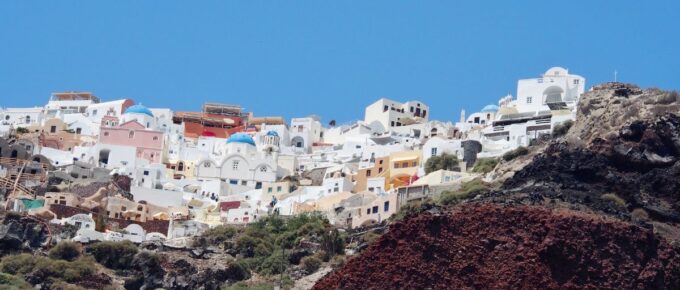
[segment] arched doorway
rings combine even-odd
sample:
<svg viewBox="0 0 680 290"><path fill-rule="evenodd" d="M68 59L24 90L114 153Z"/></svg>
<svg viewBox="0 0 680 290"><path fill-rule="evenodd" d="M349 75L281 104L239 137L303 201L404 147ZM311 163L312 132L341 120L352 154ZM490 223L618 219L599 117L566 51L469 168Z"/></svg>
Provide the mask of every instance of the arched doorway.
<svg viewBox="0 0 680 290"><path fill-rule="evenodd" d="M564 92L562 88L555 86L551 86L544 91L545 101L546 104L555 103L559 103L563 101L562 96L563 92Z"/></svg>
<svg viewBox="0 0 680 290"><path fill-rule="evenodd" d="M18 156L18 150L15 149L11 151L10 158L17 158Z"/></svg>
<svg viewBox="0 0 680 290"><path fill-rule="evenodd" d="M292 146L299 148L303 148L305 147L304 140L302 137L298 136L296 136L291 140L292 144Z"/></svg>

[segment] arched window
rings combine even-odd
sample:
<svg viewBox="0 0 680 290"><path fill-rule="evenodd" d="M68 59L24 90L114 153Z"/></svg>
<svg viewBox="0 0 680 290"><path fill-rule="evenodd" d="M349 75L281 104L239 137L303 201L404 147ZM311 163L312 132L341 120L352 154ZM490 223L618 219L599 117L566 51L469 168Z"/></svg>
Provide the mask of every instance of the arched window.
<svg viewBox="0 0 680 290"><path fill-rule="evenodd" d="M184 163L180 161L178 164L177 170L179 171L183 171L184 169Z"/></svg>
<svg viewBox="0 0 680 290"><path fill-rule="evenodd" d="M134 138L135 132L134 131L130 131L129 133L129 137L130 139Z"/></svg>

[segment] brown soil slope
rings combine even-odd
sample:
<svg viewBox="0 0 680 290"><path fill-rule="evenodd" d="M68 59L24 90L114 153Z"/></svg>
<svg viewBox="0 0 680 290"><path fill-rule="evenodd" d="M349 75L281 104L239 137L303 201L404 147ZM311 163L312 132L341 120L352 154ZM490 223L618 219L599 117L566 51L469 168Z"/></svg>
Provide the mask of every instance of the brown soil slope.
<svg viewBox="0 0 680 290"><path fill-rule="evenodd" d="M606 221L601 218L568 211L551 211L543 208L526 206L514 207L478 203L465 205L445 215L422 214L393 225L388 233L373 244L363 253L317 283L313 289L680 289L680 252L658 238L649 230L616 221Z"/></svg>

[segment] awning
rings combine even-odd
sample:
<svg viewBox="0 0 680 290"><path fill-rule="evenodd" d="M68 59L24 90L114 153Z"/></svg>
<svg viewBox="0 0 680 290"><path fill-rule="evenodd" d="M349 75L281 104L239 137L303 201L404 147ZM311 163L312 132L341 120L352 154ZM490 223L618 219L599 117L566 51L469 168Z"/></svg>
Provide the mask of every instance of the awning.
<svg viewBox="0 0 680 290"><path fill-rule="evenodd" d="M408 157L404 157L392 158L391 157L390 162L410 161L414 161L418 159L418 156L406 156Z"/></svg>

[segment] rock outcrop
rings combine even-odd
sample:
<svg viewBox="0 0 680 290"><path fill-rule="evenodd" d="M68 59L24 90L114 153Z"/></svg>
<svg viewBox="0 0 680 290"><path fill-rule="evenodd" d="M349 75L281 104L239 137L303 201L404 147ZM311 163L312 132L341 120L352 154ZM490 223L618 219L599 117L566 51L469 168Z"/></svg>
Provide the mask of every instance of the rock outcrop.
<svg viewBox="0 0 680 290"><path fill-rule="evenodd" d="M527 206L505 207L488 203L472 203L442 215L423 214L392 225L390 231L373 244L364 252L318 282L313 289L534 289L540 285L540 289L680 289L680 251L669 246L667 242L655 236L652 231L622 222L566 210L548 210L544 208Z"/></svg>

